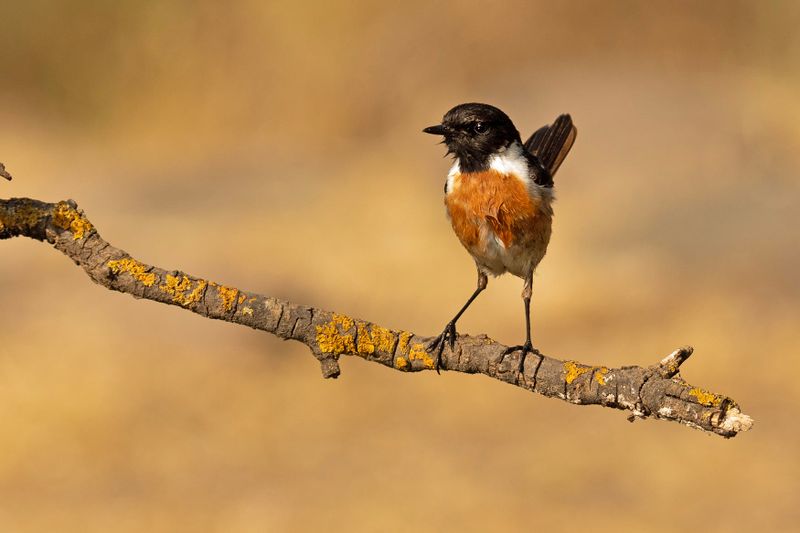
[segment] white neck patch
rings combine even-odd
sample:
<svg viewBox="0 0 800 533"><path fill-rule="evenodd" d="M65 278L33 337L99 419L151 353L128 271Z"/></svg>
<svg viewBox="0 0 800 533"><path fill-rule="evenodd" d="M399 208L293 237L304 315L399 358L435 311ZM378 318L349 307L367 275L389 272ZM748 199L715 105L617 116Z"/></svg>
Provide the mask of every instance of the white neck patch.
<svg viewBox="0 0 800 533"><path fill-rule="evenodd" d="M527 184L531 181L530 179L528 162L523 153L523 148L519 143L515 141L505 150L491 156L489 160L489 165L491 169L502 174L511 174Z"/></svg>
<svg viewBox="0 0 800 533"><path fill-rule="evenodd" d="M455 177L460 174L460 162L456 159L449 172L447 177L446 186L446 195L453 191L454 187Z"/></svg>

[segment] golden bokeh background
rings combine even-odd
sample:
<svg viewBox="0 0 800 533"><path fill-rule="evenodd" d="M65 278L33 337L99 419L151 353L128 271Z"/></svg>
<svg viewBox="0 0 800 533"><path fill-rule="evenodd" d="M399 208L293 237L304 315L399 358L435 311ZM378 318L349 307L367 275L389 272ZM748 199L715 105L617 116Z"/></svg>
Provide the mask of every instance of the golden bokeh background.
<svg viewBox="0 0 800 533"><path fill-rule="evenodd" d="M789 531L800 521L799 336L800 256L800 3L788 1L365 2L1 1L0 9L0 157L16 180L0 184L0 196L77 201L106 239L145 262L424 334L436 334L474 288L474 268L446 222L440 191L449 163L434 139L420 132L458 102L485 101L505 109L525 136L563 111L571 113L580 131L575 148L558 175L554 238L533 285L534 342L549 355L608 365L650 365L685 342L697 348L682 373L690 382L733 396L756 421L754 430L729 441L659 421L627 423L622 412L549 400L481 377L442 373L408 375L346 357L341 379L325 381L305 346L99 288L68 260L45 245L17 238L0 244L0 531L556 531L583 528L593 531ZM462 320L461 332L486 333L509 345L522 341L521 279L497 278Z"/></svg>

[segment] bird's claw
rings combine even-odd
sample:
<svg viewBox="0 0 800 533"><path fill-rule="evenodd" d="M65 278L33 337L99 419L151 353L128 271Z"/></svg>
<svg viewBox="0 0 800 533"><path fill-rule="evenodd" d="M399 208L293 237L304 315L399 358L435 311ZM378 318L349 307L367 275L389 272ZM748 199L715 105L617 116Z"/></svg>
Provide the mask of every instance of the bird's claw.
<svg viewBox="0 0 800 533"><path fill-rule="evenodd" d="M438 374L440 370L442 356L445 344L449 344L451 351L454 349L457 336L456 328L454 322L450 322L446 326L443 332L428 344L427 349L430 353L436 350L434 362L434 368Z"/></svg>
<svg viewBox="0 0 800 533"><path fill-rule="evenodd" d="M518 351L522 351L519 361L517 369L519 373L523 373L525 360L528 353L537 355L541 355L538 349L534 348L530 340L528 340L522 345L512 346L508 348L502 353L502 358L510 354Z"/></svg>

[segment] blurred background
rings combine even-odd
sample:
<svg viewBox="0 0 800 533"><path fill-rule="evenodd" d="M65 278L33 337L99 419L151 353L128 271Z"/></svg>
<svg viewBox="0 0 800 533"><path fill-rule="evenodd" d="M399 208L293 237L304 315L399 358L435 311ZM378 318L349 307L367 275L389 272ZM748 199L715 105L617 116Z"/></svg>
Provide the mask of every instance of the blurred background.
<svg viewBox="0 0 800 533"><path fill-rule="evenodd" d="M548 355L611 366L652 364L683 343L697 348L682 373L689 382L734 397L756 421L755 430L728 441L665 422L627 423L622 412L549 400L485 378L446 373L408 375L346 357L340 380L324 380L305 346L103 289L49 246L23 239L0 242L0 527L4 531L560 531L792 530L800 519L798 308L800 164L800 3L788 1L618 2L270 2L0 1L0 159L16 179L0 183L0 196L77 201L106 239L145 262L424 334L437 334L474 288L474 266L449 229L441 189L449 164L435 139L420 132L456 103L481 100L504 108L525 136L565 111L580 129L576 146L558 174L554 238L533 284L534 343ZM495 279L459 324L462 332L487 334L509 345L523 341L521 279Z"/></svg>

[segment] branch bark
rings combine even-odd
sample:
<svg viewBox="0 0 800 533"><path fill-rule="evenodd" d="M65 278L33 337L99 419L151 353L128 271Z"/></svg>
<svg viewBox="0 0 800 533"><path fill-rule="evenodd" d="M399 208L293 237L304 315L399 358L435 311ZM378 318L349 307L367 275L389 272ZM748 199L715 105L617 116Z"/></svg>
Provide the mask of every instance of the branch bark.
<svg viewBox="0 0 800 533"><path fill-rule="evenodd" d="M8 180L12 180L12 176L7 172L3 164L1 162L0 165L0 177L2 177Z"/></svg>
<svg viewBox="0 0 800 533"><path fill-rule="evenodd" d="M217 283L176 270L167 270L141 262L103 240L93 225L71 200L55 203L20 198L0 201L0 240L20 236L48 242L79 265L93 281L109 289L183 308L206 317L244 325L305 344L320 362L324 378L335 378L340 374L339 356L352 355L401 371L412 372L433 369L433 359L424 347L430 338L402 330L395 330L334 312L296 304ZM445 349L441 366L445 370L474 374L479 373L548 397L555 397L574 404L603 406L630 411L629 420L650 417L672 421L728 438L751 428L753 422L731 398L690 385L679 374L680 367L692 353L691 347L679 348L656 364L647 367L631 366L613 368L560 360L543 355L527 357L522 373L518 371L519 352L502 356L507 347L484 335L459 335L455 350Z"/></svg>

